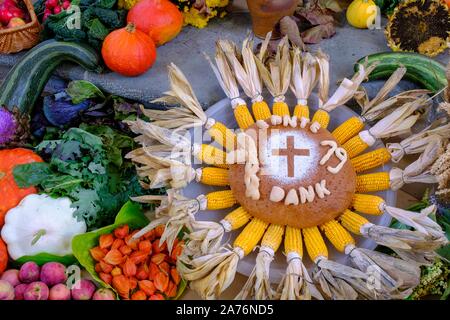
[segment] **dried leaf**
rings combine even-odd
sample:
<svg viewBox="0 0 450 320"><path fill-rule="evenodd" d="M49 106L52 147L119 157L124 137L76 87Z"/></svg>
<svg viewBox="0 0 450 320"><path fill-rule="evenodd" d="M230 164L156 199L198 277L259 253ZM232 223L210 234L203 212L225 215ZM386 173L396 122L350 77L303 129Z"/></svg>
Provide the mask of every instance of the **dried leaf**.
<svg viewBox="0 0 450 320"><path fill-rule="evenodd" d="M313 44L319 43L322 39L326 39L332 37L336 32L336 30L333 22L328 22L330 23L322 24L318 25L310 29L309 29L302 33L302 37L304 42L306 43Z"/></svg>
<svg viewBox="0 0 450 320"><path fill-rule="evenodd" d="M286 16L280 20L280 31L283 36L287 35L289 40L297 46L303 50L305 50L305 46L300 34L300 32L297 24L293 18L288 16Z"/></svg>
<svg viewBox="0 0 450 320"><path fill-rule="evenodd" d="M342 11L342 9L337 0L318 0L318 4L321 8L330 10L337 13Z"/></svg>

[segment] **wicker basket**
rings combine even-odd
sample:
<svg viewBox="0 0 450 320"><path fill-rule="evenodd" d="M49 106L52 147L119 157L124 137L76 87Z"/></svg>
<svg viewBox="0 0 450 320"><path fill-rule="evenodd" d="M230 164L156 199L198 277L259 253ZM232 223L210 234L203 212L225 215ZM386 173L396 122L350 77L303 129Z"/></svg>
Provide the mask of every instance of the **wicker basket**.
<svg viewBox="0 0 450 320"><path fill-rule="evenodd" d="M30 15L31 21L25 25L14 28L0 30L0 53L13 53L28 49L34 46L39 42L40 36L41 26L34 11L34 8L31 0L23 0L28 10Z"/></svg>

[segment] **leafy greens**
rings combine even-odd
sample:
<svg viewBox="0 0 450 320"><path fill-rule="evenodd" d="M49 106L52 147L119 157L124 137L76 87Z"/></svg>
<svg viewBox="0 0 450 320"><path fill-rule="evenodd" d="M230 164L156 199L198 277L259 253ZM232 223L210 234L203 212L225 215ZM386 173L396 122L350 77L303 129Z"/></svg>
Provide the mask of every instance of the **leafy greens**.
<svg viewBox="0 0 450 320"><path fill-rule="evenodd" d="M34 163L16 166L13 173L16 182L20 187L37 186L44 192L54 197L66 196L72 199L76 217L85 220L90 230L112 223L121 206L128 201L130 196L143 195L143 190L137 178L134 166L131 162L122 160L124 153L133 149L134 143L133 139L107 126L91 126L82 123L78 128L71 128L62 134L54 133L50 135L36 147L36 151L48 162L44 163Z"/></svg>

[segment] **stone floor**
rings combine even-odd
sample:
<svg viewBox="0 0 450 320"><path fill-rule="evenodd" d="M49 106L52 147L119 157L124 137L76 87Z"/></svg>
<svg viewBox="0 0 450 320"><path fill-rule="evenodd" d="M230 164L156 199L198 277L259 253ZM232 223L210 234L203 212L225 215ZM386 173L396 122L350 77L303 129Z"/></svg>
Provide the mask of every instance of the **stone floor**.
<svg viewBox="0 0 450 320"><path fill-rule="evenodd" d="M200 101L206 108L225 97L202 53L213 55L216 40L220 38L226 38L239 43L251 28L250 18L247 13L232 13L223 19L213 21L205 28L201 30L187 26L176 39L158 49L158 58L154 66L147 73L135 78L127 78L114 73L107 73L99 75L87 72L79 67L69 65L61 66L55 74L67 79L85 79L93 82L106 91L147 103L159 96L168 88L166 67L171 61L179 66L191 81ZM319 45L310 46L310 49L315 50L319 47L331 56L331 64L332 86L338 80L352 75L355 61L369 54L391 50L386 45L383 29L375 30L364 30L356 29L345 24L337 29L337 34L331 39L322 41ZM0 80L7 71L24 53L13 55L0 55ZM448 52L436 58L443 63L448 63Z"/></svg>

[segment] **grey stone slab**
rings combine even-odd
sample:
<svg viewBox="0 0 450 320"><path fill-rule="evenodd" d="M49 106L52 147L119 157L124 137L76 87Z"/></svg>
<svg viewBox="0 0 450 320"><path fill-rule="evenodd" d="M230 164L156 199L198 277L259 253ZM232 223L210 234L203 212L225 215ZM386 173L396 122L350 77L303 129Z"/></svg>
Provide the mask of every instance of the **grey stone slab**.
<svg viewBox="0 0 450 320"><path fill-rule="evenodd" d="M212 56L215 49L215 41L220 38L227 38L236 42L241 42L251 28L250 16L246 13L233 13L223 19L213 21L205 28L200 30L192 27L186 27L176 39L158 49L158 58L154 66L146 73L138 77L132 78L123 77L114 73L96 74L85 71L79 67L71 65L64 65L57 69L56 75L65 79L85 79L91 81L106 91L146 103L161 95L168 87L166 68L169 63L173 62L179 66L191 81L201 103L206 108L225 97L207 63L203 56L203 52ZM309 46L314 51L319 47L331 56L331 79L333 88L337 80L353 75L353 66L356 60L366 55L390 50L387 46L383 30L362 30L353 28L345 24L337 29L337 33L333 38L323 41L318 45ZM24 53L12 55L0 55L0 77L6 72L5 66L11 67ZM448 52L441 55L436 59L444 63L448 63Z"/></svg>

